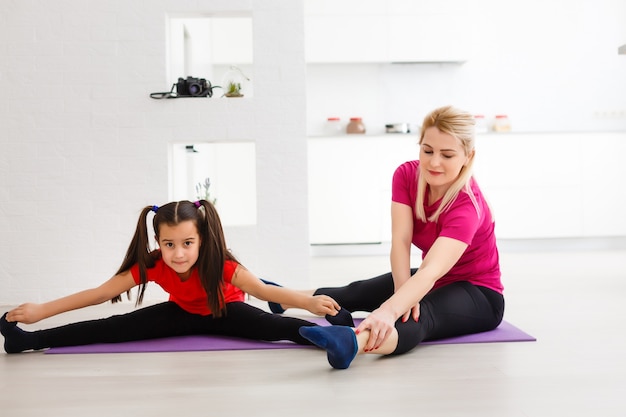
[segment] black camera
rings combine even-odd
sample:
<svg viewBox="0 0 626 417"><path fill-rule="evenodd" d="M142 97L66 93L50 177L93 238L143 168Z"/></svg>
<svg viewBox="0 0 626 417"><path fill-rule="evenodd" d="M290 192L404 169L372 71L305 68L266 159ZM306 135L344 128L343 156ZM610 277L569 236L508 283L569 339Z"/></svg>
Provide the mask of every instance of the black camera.
<svg viewBox="0 0 626 417"><path fill-rule="evenodd" d="M211 83L203 78L195 78L190 76L185 79L179 77L176 86L177 96L205 97L211 97L213 93Z"/></svg>

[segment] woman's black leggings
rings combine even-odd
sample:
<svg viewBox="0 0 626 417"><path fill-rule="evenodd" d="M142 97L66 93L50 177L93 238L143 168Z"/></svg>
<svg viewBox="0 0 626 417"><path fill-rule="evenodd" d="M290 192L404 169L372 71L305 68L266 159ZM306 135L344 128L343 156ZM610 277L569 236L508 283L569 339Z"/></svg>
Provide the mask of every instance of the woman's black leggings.
<svg viewBox="0 0 626 417"><path fill-rule="evenodd" d="M186 335L212 334L239 337L249 339L270 341L289 340L302 345L312 344L298 333L300 326L312 326L316 324L300 319L272 314L243 302L234 302L226 304L226 314L219 318L188 313L173 302L165 302L126 313L106 318L75 323L49 329L32 332L36 341L32 349L41 349L51 347L71 346L98 343L112 343Z"/></svg>
<svg viewBox="0 0 626 417"><path fill-rule="evenodd" d="M492 330L496 328L502 320L504 312L504 299L502 294L482 286L477 286L465 281L460 281L439 288L428 293L420 302L420 315L417 323L410 318L405 324L400 318L395 325L398 332L398 345L393 354L402 354L412 349L423 341L439 339ZM351 312L360 311L372 312L394 294L394 285L391 272L371 279L354 282L344 287L330 288L321 288L315 291L315 295L322 294L332 297L344 308ZM411 269L412 276L418 269Z"/></svg>

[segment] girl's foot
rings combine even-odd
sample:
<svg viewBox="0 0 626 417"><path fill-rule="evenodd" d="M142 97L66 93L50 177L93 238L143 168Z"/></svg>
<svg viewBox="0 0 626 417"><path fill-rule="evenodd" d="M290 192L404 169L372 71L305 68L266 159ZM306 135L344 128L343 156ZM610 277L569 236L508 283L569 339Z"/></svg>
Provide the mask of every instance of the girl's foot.
<svg viewBox="0 0 626 417"><path fill-rule="evenodd" d="M327 315L325 317L327 321L333 325L345 326L350 327L355 327L354 321L352 316L350 312L344 308L341 308L335 316Z"/></svg>
<svg viewBox="0 0 626 417"><path fill-rule="evenodd" d="M333 368L340 369L347 369L358 352L358 344L355 333L352 328L345 326L304 326L299 329L299 333L305 338L321 348L327 350L327 357L328 361Z"/></svg>
<svg viewBox="0 0 626 417"><path fill-rule="evenodd" d="M17 327L17 322L9 322L6 320L7 312L0 319L0 332L4 337L4 348L7 353L17 353L34 348L35 337L33 333L24 331Z"/></svg>

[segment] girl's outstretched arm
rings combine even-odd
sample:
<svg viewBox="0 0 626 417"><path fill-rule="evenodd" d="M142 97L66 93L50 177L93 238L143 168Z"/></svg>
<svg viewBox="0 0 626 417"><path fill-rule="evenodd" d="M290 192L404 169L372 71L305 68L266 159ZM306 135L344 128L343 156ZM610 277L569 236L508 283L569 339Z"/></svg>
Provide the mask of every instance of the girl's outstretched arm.
<svg viewBox="0 0 626 417"><path fill-rule="evenodd" d="M136 284L129 270L113 277L98 287L78 292L68 296L44 303L39 304L35 303L25 303L8 312L6 319L10 322L19 322L27 324L34 323L46 318L65 312L93 305L100 304L108 300L133 288Z"/></svg>
<svg viewBox="0 0 626 417"><path fill-rule="evenodd" d="M322 316L326 315L335 316L341 308L337 302L331 297L324 295L311 296L309 291L305 291L301 292L280 286L266 284L245 268L238 266L236 271L232 279L232 284L239 288L243 291L261 300L274 302L286 306L304 309L316 315Z"/></svg>

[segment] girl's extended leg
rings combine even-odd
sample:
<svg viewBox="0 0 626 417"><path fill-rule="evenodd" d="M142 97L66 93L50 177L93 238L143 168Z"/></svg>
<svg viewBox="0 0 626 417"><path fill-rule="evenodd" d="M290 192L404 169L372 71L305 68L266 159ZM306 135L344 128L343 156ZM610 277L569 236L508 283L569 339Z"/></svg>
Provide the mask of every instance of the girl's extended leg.
<svg viewBox="0 0 626 417"><path fill-rule="evenodd" d="M245 303L227 303L227 314L221 318L215 318L211 315L205 316L188 313L173 302L166 302L136 310L127 314L112 316L107 318L74 323L54 328L30 332L24 331L12 323L7 322L3 316L0 320L0 329L5 339L5 352L16 353L32 349L37 350L52 347L83 345L97 343L112 343L196 334L220 334L251 339L272 341L283 340L290 340L299 344L310 345L311 343L300 335L298 331L301 326L315 326L315 324L304 320L271 314Z"/></svg>
<svg viewBox="0 0 626 417"><path fill-rule="evenodd" d="M316 326L316 324L301 319L273 314L243 302L233 302L226 305L227 310L225 315L219 319L211 316L195 316L192 321L193 333L219 334L250 339L270 341L289 340L302 345L312 344L298 333L301 326Z"/></svg>
<svg viewBox="0 0 626 417"><path fill-rule="evenodd" d="M10 354L32 349L36 350L52 347L83 345L97 343L112 343L157 338L187 334L188 330L184 324L192 314L186 312L173 302L166 302L138 309L129 313L105 318L74 323L54 328L29 332L21 330L16 324L7 322L4 315L0 321L0 329L5 339L5 350Z"/></svg>

